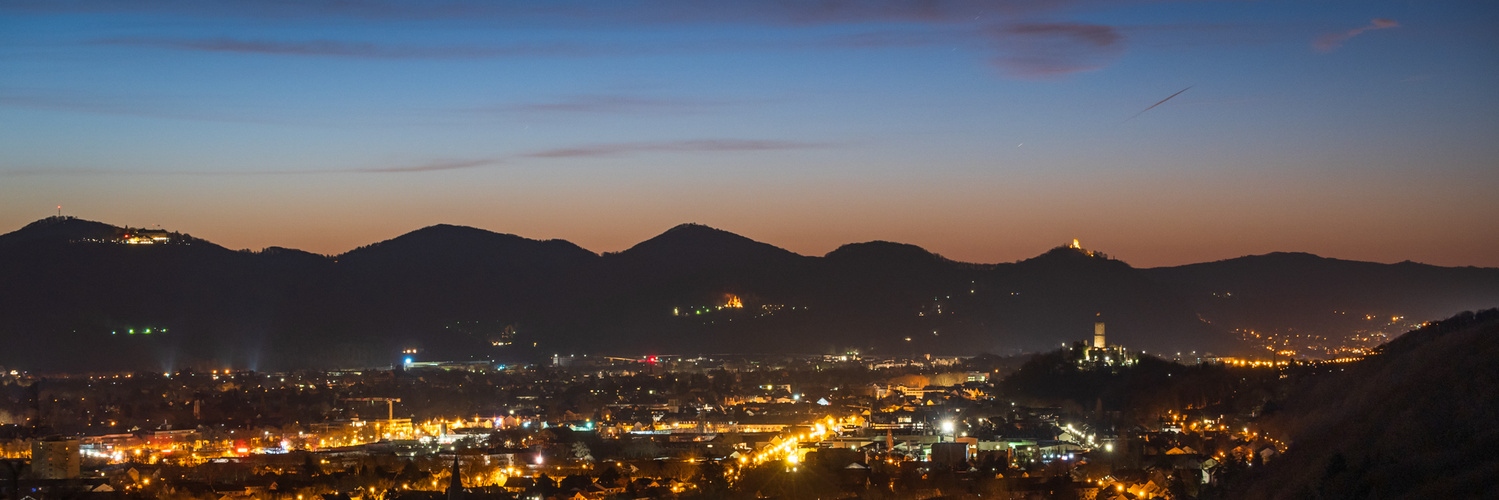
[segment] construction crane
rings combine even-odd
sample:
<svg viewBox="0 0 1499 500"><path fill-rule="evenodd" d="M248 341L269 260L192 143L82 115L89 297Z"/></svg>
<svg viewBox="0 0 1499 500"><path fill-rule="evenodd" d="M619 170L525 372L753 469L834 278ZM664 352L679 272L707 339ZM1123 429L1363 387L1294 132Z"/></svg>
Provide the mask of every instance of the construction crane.
<svg viewBox="0 0 1499 500"><path fill-rule="evenodd" d="M396 402L401 402L400 398L367 397L362 397L360 398L340 398L341 401L351 401L374 402L386 402L388 405L388 420L394 420L393 413L393 404Z"/></svg>

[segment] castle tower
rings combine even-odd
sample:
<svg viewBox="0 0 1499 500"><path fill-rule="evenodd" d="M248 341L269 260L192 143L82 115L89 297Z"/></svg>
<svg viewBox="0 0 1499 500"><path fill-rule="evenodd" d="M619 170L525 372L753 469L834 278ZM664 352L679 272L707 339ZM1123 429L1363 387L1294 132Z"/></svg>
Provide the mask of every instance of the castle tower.
<svg viewBox="0 0 1499 500"><path fill-rule="evenodd" d="M1103 349L1107 347L1105 336L1105 327L1103 321L1097 321L1094 325L1094 347L1098 349Z"/></svg>

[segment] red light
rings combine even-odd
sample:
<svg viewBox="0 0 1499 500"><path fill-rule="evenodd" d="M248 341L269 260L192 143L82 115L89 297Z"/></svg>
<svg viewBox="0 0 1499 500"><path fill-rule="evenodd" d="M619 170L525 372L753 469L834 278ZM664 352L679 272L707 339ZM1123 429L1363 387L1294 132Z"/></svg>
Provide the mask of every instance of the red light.
<svg viewBox="0 0 1499 500"><path fill-rule="evenodd" d="M647 357L647 362L651 364L656 364L658 360L656 355L652 355Z"/></svg>

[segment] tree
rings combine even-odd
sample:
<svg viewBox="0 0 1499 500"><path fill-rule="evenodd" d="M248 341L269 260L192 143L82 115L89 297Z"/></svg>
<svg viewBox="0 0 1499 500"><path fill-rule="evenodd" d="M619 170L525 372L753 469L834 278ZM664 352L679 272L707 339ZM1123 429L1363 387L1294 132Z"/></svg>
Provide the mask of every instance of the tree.
<svg viewBox="0 0 1499 500"><path fill-rule="evenodd" d="M597 481L601 486L613 488L621 486L621 480L626 479L614 465L608 465L600 472Z"/></svg>
<svg viewBox="0 0 1499 500"><path fill-rule="evenodd" d="M558 486L563 492L567 492L575 490L580 491L586 491L588 487L593 484L593 479L587 476L581 475L569 475L562 479Z"/></svg>
<svg viewBox="0 0 1499 500"><path fill-rule="evenodd" d="M544 496L550 496L558 492L558 486L556 481L546 474L544 473L535 478L535 489Z"/></svg>
<svg viewBox="0 0 1499 500"><path fill-rule="evenodd" d="M693 481L698 487L701 496L708 498L719 498L727 491L729 486L725 474L724 468L717 462L710 460L704 460L699 466Z"/></svg>
<svg viewBox="0 0 1499 500"><path fill-rule="evenodd" d="M589 461L593 461L593 456L591 455L591 451L588 445L581 441L573 442L572 451L573 456L579 459Z"/></svg>
<svg viewBox="0 0 1499 500"><path fill-rule="evenodd" d="M770 463L764 465L744 469L740 481L736 486L737 490L758 495L796 500L802 499L832 498L838 493L838 485L837 478L816 467L792 467L782 463Z"/></svg>
<svg viewBox="0 0 1499 500"><path fill-rule="evenodd" d="M308 453L304 455L304 462L301 467L302 473L310 477L322 475L323 473L322 469L318 460L314 455Z"/></svg>
<svg viewBox="0 0 1499 500"><path fill-rule="evenodd" d="M661 449L654 441L649 438L639 437L632 437L623 447L622 451L625 456L631 458L654 458L658 456L662 453Z"/></svg>

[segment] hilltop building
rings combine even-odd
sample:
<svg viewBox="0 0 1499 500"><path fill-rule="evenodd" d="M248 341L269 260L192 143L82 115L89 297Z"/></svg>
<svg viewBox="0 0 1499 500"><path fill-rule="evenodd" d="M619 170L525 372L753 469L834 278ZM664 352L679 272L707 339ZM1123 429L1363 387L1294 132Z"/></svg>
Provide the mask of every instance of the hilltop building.
<svg viewBox="0 0 1499 500"><path fill-rule="evenodd" d="M1136 355L1119 345L1108 345L1105 333L1105 324L1101 319L1094 323L1093 343L1082 342L1082 355L1078 360L1079 365L1085 367L1102 368L1133 365L1137 360Z"/></svg>
<svg viewBox="0 0 1499 500"><path fill-rule="evenodd" d="M166 230L154 229L134 229L126 228L124 233L119 237L119 242L126 244L141 245L173 243L175 239L174 234Z"/></svg>
<svg viewBox="0 0 1499 500"><path fill-rule="evenodd" d="M1081 246L1080 241L1074 238L1071 243L1065 247L1083 255L1103 259L1109 259L1108 255L1097 251L1089 250Z"/></svg>

